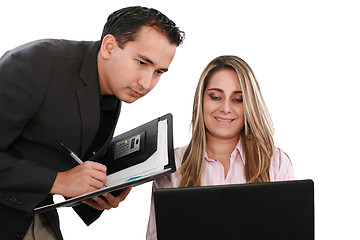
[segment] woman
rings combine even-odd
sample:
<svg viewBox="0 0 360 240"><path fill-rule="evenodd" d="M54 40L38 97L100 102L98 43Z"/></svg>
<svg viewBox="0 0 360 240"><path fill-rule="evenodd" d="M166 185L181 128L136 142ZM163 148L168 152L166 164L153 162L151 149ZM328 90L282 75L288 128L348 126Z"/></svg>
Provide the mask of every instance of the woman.
<svg viewBox="0 0 360 240"><path fill-rule="evenodd" d="M189 145L175 150L175 160L177 168L176 172L154 181L153 188L187 187L198 186L280 181L293 179L293 168L287 155L282 151L274 146L272 122L253 72L248 64L240 58L235 56L220 56L211 61L204 70L199 80L194 99L192 123L192 137ZM151 209L147 233L147 239L157 239L153 200L152 199Z"/></svg>

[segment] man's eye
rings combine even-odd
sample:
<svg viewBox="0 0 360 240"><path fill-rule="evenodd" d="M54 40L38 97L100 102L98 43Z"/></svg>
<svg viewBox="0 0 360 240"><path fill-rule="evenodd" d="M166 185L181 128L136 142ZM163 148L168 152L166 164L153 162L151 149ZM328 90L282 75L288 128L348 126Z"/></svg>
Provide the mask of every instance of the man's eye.
<svg viewBox="0 0 360 240"><path fill-rule="evenodd" d="M156 75L160 75L159 76L163 74L163 72L159 70L155 71Z"/></svg>
<svg viewBox="0 0 360 240"><path fill-rule="evenodd" d="M140 65L146 65L146 62L140 61L142 60L137 60Z"/></svg>

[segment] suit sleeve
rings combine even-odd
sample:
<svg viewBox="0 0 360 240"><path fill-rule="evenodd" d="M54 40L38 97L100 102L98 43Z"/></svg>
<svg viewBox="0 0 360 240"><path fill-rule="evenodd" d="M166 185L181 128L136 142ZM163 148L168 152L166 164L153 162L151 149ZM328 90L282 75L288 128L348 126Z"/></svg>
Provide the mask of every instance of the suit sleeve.
<svg viewBox="0 0 360 240"><path fill-rule="evenodd" d="M0 203L19 210L29 212L44 199L48 195L56 176L57 172L43 167L33 161L24 158L17 152L12 150L12 146L20 138L23 131L36 113L40 107L46 91L48 83L49 68L49 57L42 51L27 48L21 49L6 52L0 60L0 163Z"/></svg>

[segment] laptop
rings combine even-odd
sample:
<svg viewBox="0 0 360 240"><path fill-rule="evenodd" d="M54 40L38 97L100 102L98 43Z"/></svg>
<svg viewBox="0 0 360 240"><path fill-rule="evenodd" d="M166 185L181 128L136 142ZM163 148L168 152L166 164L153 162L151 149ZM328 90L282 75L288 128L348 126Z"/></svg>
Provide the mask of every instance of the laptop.
<svg viewBox="0 0 360 240"><path fill-rule="evenodd" d="M159 240L195 239L240 240L314 240L314 184L312 180L298 180L291 181L213 186L182 188L158 189L154 191L154 198L157 228L157 235Z"/></svg>

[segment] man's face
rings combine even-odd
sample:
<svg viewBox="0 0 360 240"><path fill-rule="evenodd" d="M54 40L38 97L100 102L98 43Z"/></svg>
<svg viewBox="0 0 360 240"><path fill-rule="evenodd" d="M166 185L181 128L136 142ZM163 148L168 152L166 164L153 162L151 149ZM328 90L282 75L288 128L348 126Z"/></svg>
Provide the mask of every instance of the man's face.
<svg viewBox="0 0 360 240"><path fill-rule="evenodd" d="M176 45L171 43L166 36L150 27L144 26L139 31L134 41L130 41L125 44L121 50L118 45L115 38L111 35L105 36L100 50L98 56L98 63L101 94L115 95L119 99L127 103L131 103L144 96L153 89L159 80L161 75L167 71L176 51Z"/></svg>

